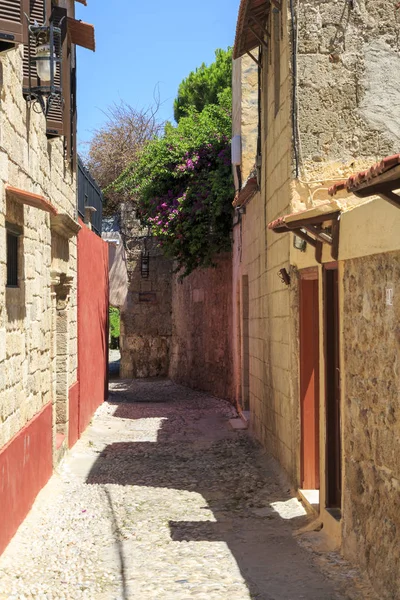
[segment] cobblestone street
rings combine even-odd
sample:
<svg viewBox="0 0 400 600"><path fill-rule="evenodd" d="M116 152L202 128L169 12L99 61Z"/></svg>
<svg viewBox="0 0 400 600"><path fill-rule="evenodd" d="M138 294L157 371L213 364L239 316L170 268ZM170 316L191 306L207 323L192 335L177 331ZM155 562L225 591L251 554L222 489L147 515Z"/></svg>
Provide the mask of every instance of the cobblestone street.
<svg viewBox="0 0 400 600"><path fill-rule="evenodd" d="M35 598L39 599L154 600L173 599L226 600L333 600L373 598L356 571L351 569L334 551L321 551L322 532L295 533L310 522L303 508L290 494L288 486L275 464L251 438L247 431L231 431L227 422L235 413L228 403L165 381L114 381L108 403L101 406L88 429L39 495L34 507L0 560L0 599Z"/></svg>

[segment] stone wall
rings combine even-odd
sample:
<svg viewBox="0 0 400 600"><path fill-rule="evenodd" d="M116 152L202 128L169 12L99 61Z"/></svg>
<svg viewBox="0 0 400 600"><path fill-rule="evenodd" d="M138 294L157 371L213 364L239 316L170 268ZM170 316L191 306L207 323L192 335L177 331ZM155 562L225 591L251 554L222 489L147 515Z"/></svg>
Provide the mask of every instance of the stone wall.
<svg viewBox="0 0 400 600"><path fill-rule="evenodd" d="M399 572L400 550L398 533L400 529L399 497L400 483L399 443L400 433L400 376L398 367L400 352L399 322L400 318L400 252L394 252L350 260L344 262L343 301L343 335L345 371L343 375L343 433L344 453L343 532L343 551L347 557L360 563L368 572L380 598L399 598ZM386 289L393 289L393 304L387 303Z"/></svg>
<svg viewBox="0 0 400 600"><path fill-rule="evenodd" d="M197 270L180 282L177 276L174 277L172 288L173 326L169 373L170 379L193 388L206 391L218 397L232 400L234 396L231 341L232 337L232 269L231 254L218 256L216 268L202 269Z"/></svg>
<svg viewBox="0 0 400 600"><path fill-rule="evenodd" d="M171 312L172 261L164 256L156 241L148 236L148 232L142 228L136 219L133 208L126 206L122 215L122 235L125 240L127 251L127 264L129 285L127 299L125 304L121 311L121 335L120 339L121 357L121 376L126 378L167 376L168 372L170 344L172 331ZM143 252L149 252L149 277L143 277L141 266L141 256Z"/></svg>
<svg viewBox="0 0 400 600"><path fill-rule="evenodd" d="M302 180L311 180L311 189L316 190L323 183L335 178L349 175L388 155L398 151L398 141L400 134L400 117L396 109L400 78L400 57L398 51L398 14L395 3L388 0L346 2L338 1L307 0L298 4L298 45L297 66L298 100L297 104L300 141L299 151ZM299 193L307 196L311 202L308 188L299 184ZM314 196L314 200L326 198L326 191L321 190Z"/></svg>
<svg viewBox="0 0 400 600"><path fill-rule="evenodd" d="M67 385L72 385L77 378L76 283L76 238L60 243L51 232L49 212L17 203L5 189L6 184L46 197L58 211L76 219L76 179L63 158L63 139L47 140L44 116L29 108L22 94L22 62L23 50L21 46L0 56L3 75L0 90L0 276L2 283L0 287L0 449L50 401L55 402L56 360L54 344L54 299L51 286L51 271L64 263L67 275L73 278L69 295L68 324L68 372L62 375ZM19 288L6 287L6 220L23 227L23 234L19 239Z"/></svg>
<svg viewBox="0 0 400 600"><path fill-rule="evenodd" d="M244 184L254 168L257 149L258 107L258 65L247 55L233 61L233 74L232 85L233 85L232 136L241 135L241 171L242 181ZM253 53L258 56L257 50Z"/></svg>

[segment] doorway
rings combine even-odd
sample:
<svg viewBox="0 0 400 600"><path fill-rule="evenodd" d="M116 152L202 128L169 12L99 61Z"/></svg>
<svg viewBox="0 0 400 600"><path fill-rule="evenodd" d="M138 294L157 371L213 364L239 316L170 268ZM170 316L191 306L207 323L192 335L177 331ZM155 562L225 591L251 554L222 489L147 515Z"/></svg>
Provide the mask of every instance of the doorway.
<svg viewBox="0 0 400 600"><path fill-rule="evenodd" d="M300 287L300 394L301 416L301 486L303 490L319 490L320 485L319 420L319 307L318 284L318 271L313 269L301 272Z"/></svg>
<svg viewBox="0 0 400 600"><path fill-rule="evenodd" d="M326 507L330 509L340 509L342 488L341 481L341 422L340 399L340 359L339 336L339 307L338 276L337 263L326 265L324 269L325 340L325 365L326 397Z"/></svg>

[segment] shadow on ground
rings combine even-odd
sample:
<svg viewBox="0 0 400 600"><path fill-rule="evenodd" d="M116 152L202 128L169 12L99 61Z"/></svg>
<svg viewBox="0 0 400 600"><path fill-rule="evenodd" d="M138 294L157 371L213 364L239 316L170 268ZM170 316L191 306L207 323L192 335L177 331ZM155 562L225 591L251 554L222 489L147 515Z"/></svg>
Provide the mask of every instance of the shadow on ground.
<svg viewBox="0 0 400 600"><path fill-rule="evenodd" d="M218 554L212 550L213 544L221 542L229 548L248 590L248 595L234 595L235 587L221 588L221 594L212 598L256 598L262 600L325 600L343 598L314 564L310 554L297 544L293 536L293 527L305 525L309 520L300 504L293 498L276 464L246 432L230 431L227 420L234 415L229 404L163 381L120 382L114 384L109 400L115 407L114 417L134 422L135 440L108 444L100 454L87 478L88 484L146 487L155 493L143 510L161 512L160 537L162 527L167 527L165 541L169 554L186 543L202 543L205 575L217 583L224 578L223 563L218 565ZM117 518L115 529L118 543L124 598L128 597L130 561L134 551L140 552L140 545L136 544L138 530L143 527L146 515L134 518L128 514L124 522ZM181 568L182 577L174 580L179 589L187 590L187 597L207 598L199 578L197 564L197 576L193 578L185 566ZM171 491L182 492L176 498L182 507L170 506ZM163 555L159 567L166 570L170 557ZM201 498L193 509L183 504L193 502L192 498ZM170 517L173 512L185 515L182 520ZM180 556L171 562L179 568ZM165 542L155 542L155 551ZM193 559L199 560L194 552Z"/></svg>

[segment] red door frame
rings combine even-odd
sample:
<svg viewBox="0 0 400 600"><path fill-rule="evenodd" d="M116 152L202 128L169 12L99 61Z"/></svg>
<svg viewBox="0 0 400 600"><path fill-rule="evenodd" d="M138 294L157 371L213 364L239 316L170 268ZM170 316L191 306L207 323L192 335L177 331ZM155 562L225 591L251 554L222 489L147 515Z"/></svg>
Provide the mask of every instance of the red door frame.
<svg viewBox="0 0 400 600"><path fill-rule="evenodd" d="M318 280L318 269L304 269L300 274L300 397L301 419L301 485L303 489L319 489L320 483L319 415L319 303Z"/></svg>

